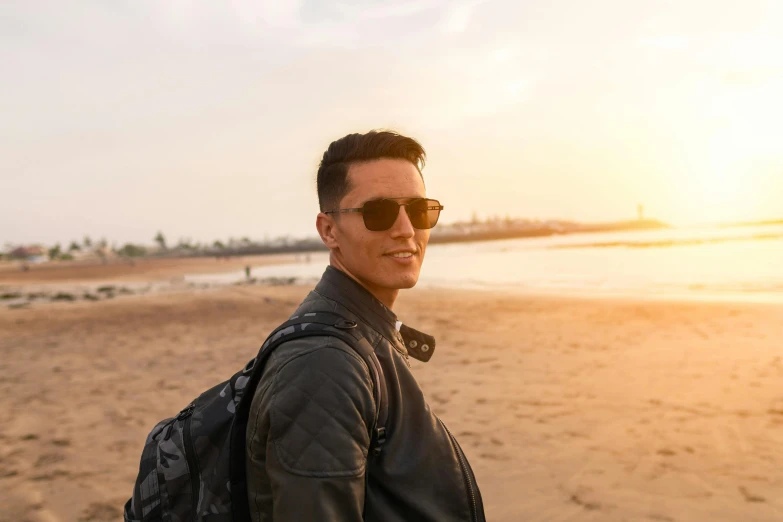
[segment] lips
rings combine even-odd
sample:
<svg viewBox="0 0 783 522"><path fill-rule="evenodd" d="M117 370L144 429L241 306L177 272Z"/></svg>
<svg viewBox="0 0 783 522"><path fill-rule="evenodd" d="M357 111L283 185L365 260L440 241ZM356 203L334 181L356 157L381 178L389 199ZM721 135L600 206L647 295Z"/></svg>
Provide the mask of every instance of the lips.
<svg viewBox="0 0 783 522"><path fill-rule="evenodd" d="M384 255L392 257L396 258L405 259L412 257L414 254L415 256L415 251L407 250L403 250L405 251L399 251L391 252Z"/></svg>

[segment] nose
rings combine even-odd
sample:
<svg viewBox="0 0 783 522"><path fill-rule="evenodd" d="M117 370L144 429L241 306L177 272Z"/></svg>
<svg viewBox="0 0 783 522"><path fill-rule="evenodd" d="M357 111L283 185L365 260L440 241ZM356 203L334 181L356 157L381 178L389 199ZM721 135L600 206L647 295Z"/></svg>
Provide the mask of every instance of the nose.
<svg viewBox="0 0 783 522"><path fill-rule="evenodd" d="M393 238L404 238L406 239L411 238L415 235L415 230L406 211L406 207L402 204L399 208L399 213L397 219L392 227L391 232Z"/></svg>

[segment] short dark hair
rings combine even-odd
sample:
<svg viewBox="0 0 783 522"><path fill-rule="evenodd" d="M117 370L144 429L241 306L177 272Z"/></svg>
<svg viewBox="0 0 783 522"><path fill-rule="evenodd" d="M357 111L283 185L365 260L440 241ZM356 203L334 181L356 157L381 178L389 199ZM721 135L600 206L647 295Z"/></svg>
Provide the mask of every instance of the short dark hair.
<svg viewBox="0 0 783 522"><path fill-rule="evenodd" d="M389 130L373 130L364 134L354 133L332 142L322 157L317 174L317 190L321 212L336 207L349 189L347 174L351 164L385 158L407 160L417 167L420 174L425 165L426 153L421 144L414 139Z"/></svg>

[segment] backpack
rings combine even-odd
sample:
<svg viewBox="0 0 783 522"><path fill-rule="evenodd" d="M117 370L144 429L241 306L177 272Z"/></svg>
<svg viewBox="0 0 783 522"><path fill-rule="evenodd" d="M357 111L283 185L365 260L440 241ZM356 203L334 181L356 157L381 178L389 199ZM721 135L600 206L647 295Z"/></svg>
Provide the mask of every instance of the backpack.
<svg viewBox="0 0 783 522"><path fill-rule="evenodd" d="M370 343L358 332L357 323L334 313L316 312L293 317L279 327L265 340L256 357L229 379L204 392L174 417L160 421L148 435L142 452L139 473L131 496L124 508L124 522L191 522L250 522L250 516L247 492L245 453L246 429L251 403L266 362L275 348L288 341L311 336L331 336L341 339L354 349L366 363L373 382L376 413L370 436L370 455L378 456L385 441L388 406L385 381L380 364Z"/></svg>

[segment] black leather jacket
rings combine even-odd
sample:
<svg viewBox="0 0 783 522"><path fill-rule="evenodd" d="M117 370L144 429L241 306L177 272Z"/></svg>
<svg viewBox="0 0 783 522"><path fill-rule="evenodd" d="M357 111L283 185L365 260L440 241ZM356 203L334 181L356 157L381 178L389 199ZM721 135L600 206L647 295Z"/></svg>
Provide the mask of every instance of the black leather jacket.
<svg viewBox="0 0 783 522"><path fill-rule="evenodd" d="M254 521L294 522L321 521L433 521L485 521L481 498L472 470L457 442L430 409L408 363L408 356L427 361L434 350L434 339L407 327L398 332L394 313L343 272L329 266L315 289L308 295L293 315L319 311L335 312L358 323L362 334L373 346L386 378L389 402L387 437L380 456L368 455L371 428L375 414L372 382L367 366L351 347L334 337L311 337L288 342L273 351L253 399L247 430L247 473L250 510Z"/></svg>

